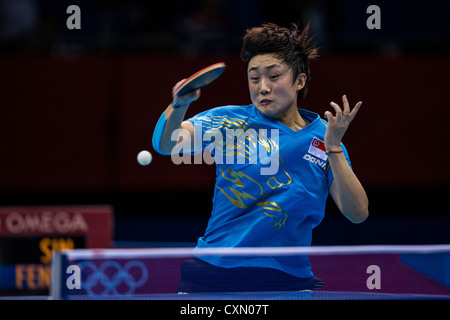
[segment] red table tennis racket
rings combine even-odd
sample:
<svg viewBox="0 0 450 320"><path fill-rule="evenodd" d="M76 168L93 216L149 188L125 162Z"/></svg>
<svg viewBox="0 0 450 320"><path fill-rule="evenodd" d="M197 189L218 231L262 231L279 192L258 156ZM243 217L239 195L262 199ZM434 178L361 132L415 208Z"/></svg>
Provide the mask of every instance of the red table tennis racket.
<svg viewBox="0 0 450 320"><path fill-rule="evenodd" d="M183 81L178 86L174 88L174 96L179 97L194 91L207 85L218 78L222 74L226 67L225 63L221 62L209 66L195 73Z"/></svg>

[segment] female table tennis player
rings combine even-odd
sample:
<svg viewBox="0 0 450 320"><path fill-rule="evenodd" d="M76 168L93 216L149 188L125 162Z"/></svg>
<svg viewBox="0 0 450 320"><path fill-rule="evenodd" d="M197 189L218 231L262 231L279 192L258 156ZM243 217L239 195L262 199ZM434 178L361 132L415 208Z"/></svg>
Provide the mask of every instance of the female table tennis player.
<svg viewBox="0 0 450 320"><path fill-rule="evenodd" d="M227 130L241 130L254 133L245 136L246 146L239 145L233 140L236 155L244 156L248 160L255 144L264 150L275 164L276 171L264 175L260 169L269 166L261 161L241 163L216 162L217 175L211 216L204 235L198 239L197 248L234 247L283 247L311 245L312 229L320 223L324 216L327 195L331 195L342 214L353 223L360 223L368 217L368 199L362 186L352 169L347 151L341 141L345 133L361 106L359 101L352 109L345 94L340 105L331 101L330 111L326 111L322 120L317 113L298 108L299 102L305 97L310 76L308 60L318 56L309 34L309 25L302 30L294 24L287 28L270 23L248 30L243 39L241 55L246 67L251 104L243 106L226 106L210 109L184 121L185 113L191 103L200 97L200 89L174 99L159 120L153 136L153 145L158 152L168 155L181 150L195 153L202 152L213 140L207 139L197 148L190 144L197 138L201 140L207 132L220 132L224 138ZM186 260L182 266L178 292L275 291L320 289L324 283L313 275L307 256L287 257L252 257L202 256ZM183 138L173 139L172 134L176 129L189 135L190 139Z"/></svg>

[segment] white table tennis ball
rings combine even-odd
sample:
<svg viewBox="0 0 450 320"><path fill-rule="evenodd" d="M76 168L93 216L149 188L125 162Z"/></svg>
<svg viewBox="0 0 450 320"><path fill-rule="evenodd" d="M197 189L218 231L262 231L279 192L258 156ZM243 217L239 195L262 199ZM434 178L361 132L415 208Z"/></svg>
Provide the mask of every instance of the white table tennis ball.
<svg viewBox="0 0 450 320"><path fill-rule="evenodd" d="M137 160L140 165L145 166L151 163L152 159L152 156L150 152L145 150L144 150L138 153Z"/></svg>

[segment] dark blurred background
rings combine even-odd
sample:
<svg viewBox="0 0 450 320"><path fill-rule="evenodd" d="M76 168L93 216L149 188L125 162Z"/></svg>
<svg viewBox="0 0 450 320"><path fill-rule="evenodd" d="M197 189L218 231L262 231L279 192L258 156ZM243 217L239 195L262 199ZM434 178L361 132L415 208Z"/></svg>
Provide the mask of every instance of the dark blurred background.
<svg viewBox="0 0 450 320"><path fill-rule="evenodd" d="M208 0L185 1L179 0L152 1L98 0L0 0L0 206L94 204L112 204L115 212L115 240L118 245L131 241L144 244L153 243L192 244L203 233L211 211L216 169L208 165L174 165L170 158L157 155L150 146L153 129L160 115L171 100L171 88L179 80L212 63L224 61L228 67L223 76L202 91L202 98L190 106L189 116L215 106L250 103L243 64L239 58L241 39L246 29L266 22L311 24L316 43L321 47L321 57L311 63L311 79L308 94L300 106L323 115L331 100L340 101L341 94L347 94L352 104L362 99L364 105L344 138L355 171L367 191L370 202L370 218L361 225L353 225L344 218L330 200L324 221L315 230L313 243L318 245L349 244L385 244L450 243L450 212L447 199L450 189L449 79L450 73L450 2L442 0L415 1L315 0L306 1ZM81 30L69 30L66 25L68 5L78 5L81 11ZM368 6L374 4L381 8L381 29L369 30L366 25ZM138 164L135 157L143 148L152 151L153 161L147 168Z"/></svg>

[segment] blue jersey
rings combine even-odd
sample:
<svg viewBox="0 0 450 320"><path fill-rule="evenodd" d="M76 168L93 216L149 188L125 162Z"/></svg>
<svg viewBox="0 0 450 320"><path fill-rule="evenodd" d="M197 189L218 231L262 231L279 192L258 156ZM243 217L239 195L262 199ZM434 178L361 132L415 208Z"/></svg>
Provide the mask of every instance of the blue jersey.
<svg viewBox="0 0 450 320"><path fill-rule="evenodd" d="M246 106L226 106L208 110L188 119L194 124L197 142L202 144L198 151L208 149L216 158L216 179L212 213L203 237L198 238L197 248L226 247L272 247L311 246L312 229L318 225L324 217L326 202L333 176L323 142L327 124L318 114L299 108L300 115L311 123L304 128L296 132L275 119L265 116L252 105ZM298 277L312 277L311 267L307 257L263 257L257 258L201 256L204 261L220 267L266 267L278 269ZM342 144L345 156L350 165L347 151Z"/></svg>

